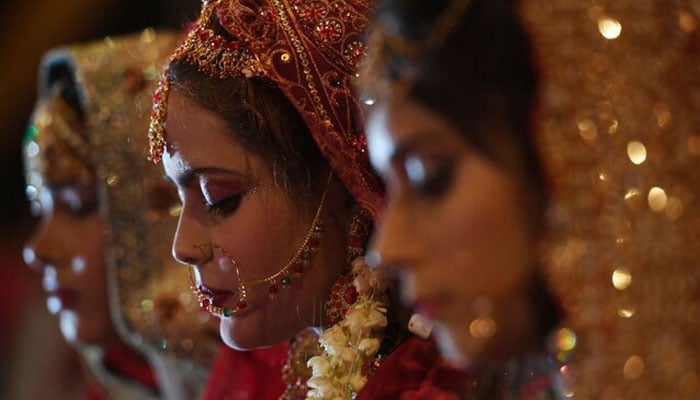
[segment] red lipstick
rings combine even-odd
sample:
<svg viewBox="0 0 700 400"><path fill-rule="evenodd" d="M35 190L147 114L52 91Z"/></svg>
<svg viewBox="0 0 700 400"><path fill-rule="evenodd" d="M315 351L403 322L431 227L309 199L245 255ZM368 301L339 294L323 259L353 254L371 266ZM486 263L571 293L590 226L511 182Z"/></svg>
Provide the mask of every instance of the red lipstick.
<svg viewBox="0 0 700 400"><path fill-rule="evenodd" d="M199 284L197 287L197 291L208 299L211 305L217 306L221 306L225 301L232 297L235 293L229 290L217 289L211 288L203 284ZM210 304L200 304L205 308Z"/></svg>

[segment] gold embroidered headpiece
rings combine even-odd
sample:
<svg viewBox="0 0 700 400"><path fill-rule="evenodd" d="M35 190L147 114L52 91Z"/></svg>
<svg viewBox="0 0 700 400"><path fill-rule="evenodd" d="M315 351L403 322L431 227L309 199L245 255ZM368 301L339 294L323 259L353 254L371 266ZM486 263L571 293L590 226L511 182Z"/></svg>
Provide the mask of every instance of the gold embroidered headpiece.
<svg viewBox="0 0 700 400"><path fill-rule="evenodd" d="M548 219L545 261L578 339L567 330L558 332L560 350L576 347L569 370L573 370L573 386L570 395L580 399L700 399L700 170L700 7L694 2L658 0L522 0L520 14L531 37L541 78L540 102L536 117L536 138L551 185L551 208Z"/></svg>
<svg viewBox="0 0 700 400"><path fill-rule="evenodd" d="M369 24L370 5L368 0L322 0L313 2L274 0L205 0L199 19L189 32L185 40L172 56L171 61L182 60L197 66L202 73L222 79L239 76L265 78L280 88L302 117L325 158L353 196L373 217L377 217L382 204L383 187L369 165L364 134L364 119L358 99L352 88L358 66L365 56L365 32ZM156 163L161 159L166 143L167 104L170 83L167 69L153 97L153 107L149 132L149 159Z"/></svg>
<svg viewBox="0 0 700 400"><path fill-rule="evenodd" d="M81 114L82 152L90 155L90 170L97 180L101 214L106 222L108 293L113 320L120 333L132 344L148 352L156 351L175 357L187 384L196 392L200 389L219 343L214 321L208 324L188 286L188 274L172 259L169 238L173 236L178 221L175 217L177 197L162 177L145 158L146 138L137 128L147 129L150 106L150 97L159 77L159 68L181 39L181 35L148 29L139 34L115 38L107 38L91 43L70 46L52 51L45 57L41 67L40 84L42 91L51 89L53 77L47 71L60 66L63 75L71 76L70 86L78 95ZM33 150L35 146L28 142L25 151Z"/></svg>
<svg viewBox="0 0 700 400"><path fill-rule="evenodd" d="M517 3L518 14L530 38L540 79L537 106L534 117L534 138L548 179L551 207L547 214L542 258L548 277L566 312L566 325L553 334L564 374L573 380L566 397L582 399L697 399L700 395L700 166L700 7L697 3L660 0L522 0ZM379 33L376 56L374 42L370 47L370 64L377 60L380 72L384 67L383 50L406 54L410 65L411 56L424 49ZM380 87L380 95L394 96L396 86ZM365 76L373 84L384 79L383 75ZM406 93L402 85L397 93Z"/></svg>
<svg viewBox="0 0 700 400"><path fill-rule="evenodd" d="M74 179L87 187L94 185L95 175L93 159L91 149L84 135L80 120L73 109L64 101L60 94L50 88L46 88L46 93L36 106L24 140L23 154L25 167L26 191L32 214L39 216L42 212L41 196L48 186L61 183L67 179Z"/></svg>

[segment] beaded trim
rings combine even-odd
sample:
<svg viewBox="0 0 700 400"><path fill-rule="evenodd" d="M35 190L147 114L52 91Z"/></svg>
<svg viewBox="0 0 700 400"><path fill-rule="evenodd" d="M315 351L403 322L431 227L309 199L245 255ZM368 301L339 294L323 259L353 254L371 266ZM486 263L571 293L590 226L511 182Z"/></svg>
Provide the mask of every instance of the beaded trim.
<svg viewBox="0 0 700 400"><path fill-rule="evenodd" d="M93 184L95 179L93 164L93 158L88 143L81 137L75 114L59 95L52 94L48 101L37 107L26 133L24 151L25 169L27 185L27 195L30 202L31 212L35 215L40 215L42 208L40 197L44 190L46 177L63 171L67 165L74 166L70 168L82 184L89 185ZM49 158L50 148L61 151L65 155L55 160Z"/></svg>
<svg viewBox="0 0 700 400"><path fill-rule="evenodd" d="M301 41L296 32L290 24L287 14L283 5L280 0L272 0L277 10L278 17L285 32L290 38L296 54L304 68L304 73L308 88L313 100L315 110L319 117L329 127L332 123L324 106L314 83L314 79L309 69L310 63ZM330 32L318 25L316 31L317 33Z"/></svg>
<svg viewBox="0 0 700 400"><path fill-rule="evenodd" d="M92 163L93 158L92 153L85 139L80 136L79 129L76 125L77 123L75 114L59 95L53 95L51 99L54 105L55 110L44 109L39 112L28 129L25 141L34 141L44 131L50 127L54 129L57 137L61 139L65 146L75 153L80 160L85 163Z"/></svg>
<svg viewBox="0 0 700 400"><path fill-rule="evenodd" d="M245 43L236 39L228 40L207 27L213 17L216 7L220 5L221 0L205 1L195 29L190 30L185 40L175 51L171 57L170 62L181 59L197 66L200 71L210 76L225 79L242 74L248 77L263 75L265 70L264 64L254 56ZM163 74L152 99L153 105L148 135L149 139L149 160L156 164L161 160L165 144L165 124L170 86L168 69Z"/></svg>
<svg viewBox="0 0 700 400"><path fill-rule="evenodd" d="M325 324L328 326L334 325L341 321L350 307L356 303L359 295L353 281L354 279L353 275L349 271L337 280L332 287L330 298L326 303L324 309ZM346 262L350 267L354 260L362 256L364 249L364 242L371 232L371 223L369 218L366 213L359 211L353 215L350 225L348 238Z"/></svg>
<svg viewBox="0 0 700 400"><path fill-rule="evenodd" d="M365 300L360 294L358 290L366 286L356 287L355 282L356 274L350 269L357 263L352 263L364 252L364 244L371 230L371 224L369 216L361 210L357 210L353 215L349 228L347 246L347 272L340 276L331 289L331 295L324 308L324 326L333 326L341 323L350 309ZM307 382L312 376L312 371L307 363L311 358L324 354L319 341L319 335L310 329L299 334L293 339L290 351L290 357L283 370L283 379L286 384L285 393L279 398L283 400L306 399L310 394ZM363 376L369 376L380 363L380 356L376 355L372 358L364 360L361 364Z"/></svg>
<svg viewBox="0 0 700 400"><path fill-rule="evenodd" d="M153 95L152 101L153 103L148 132L149 145L148 152L148 160L155 164L159 163L162 158L165 146L164 131L165 133L165 123L167 116L167 102L169 95L170 85L167 77L168 73L167 68Z"/></svg>

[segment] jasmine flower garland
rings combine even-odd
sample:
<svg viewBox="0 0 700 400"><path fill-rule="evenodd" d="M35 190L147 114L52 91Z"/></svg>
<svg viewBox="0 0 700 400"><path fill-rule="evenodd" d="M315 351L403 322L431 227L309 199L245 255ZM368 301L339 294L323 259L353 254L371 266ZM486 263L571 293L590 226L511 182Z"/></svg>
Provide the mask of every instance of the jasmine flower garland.
<svg viewBox="0 0 700 400"><path fill-rule="evenodd" d="M319 338L323 353L310 359L307 364L312 370L312 376L307 382L308 387L307 400L342 400L351 399L364 387L370 370L367 366L372 365L376 358L387 323L387 299L386 290L388 282L379 271L369 268L362 257L358 257L352 263L353 284L358 294L357 300L347 311L341 321L324 331Z"/></svg>

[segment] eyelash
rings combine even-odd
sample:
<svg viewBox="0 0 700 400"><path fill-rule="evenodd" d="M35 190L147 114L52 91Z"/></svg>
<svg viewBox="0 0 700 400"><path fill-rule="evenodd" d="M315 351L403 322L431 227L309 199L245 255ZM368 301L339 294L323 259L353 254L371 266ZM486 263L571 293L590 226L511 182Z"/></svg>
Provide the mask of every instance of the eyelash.
<svg viewBox="0 0 700 400"><path fill-rule="evenodd" d="M241 203L242 199L245 194L244 192L230 196L226 197L216 202L212 203L203 202L207 209L209 213L221 217L225 217L230 215L238 209Z"/></svg>

